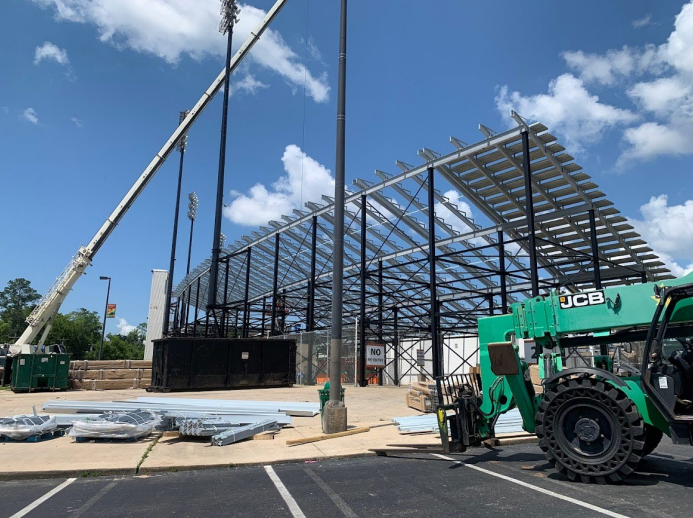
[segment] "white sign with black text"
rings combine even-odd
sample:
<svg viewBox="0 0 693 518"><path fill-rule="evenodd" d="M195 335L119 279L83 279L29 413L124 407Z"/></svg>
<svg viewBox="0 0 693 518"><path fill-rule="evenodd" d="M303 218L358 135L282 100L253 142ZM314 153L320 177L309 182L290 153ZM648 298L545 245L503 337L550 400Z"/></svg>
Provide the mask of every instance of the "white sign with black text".
<svg viewBox="0 0 693 518"><path fill-rule="evenodd" d="M385 345L370 345L370 344L366 346L366 364L371 367L385 367L386 363L385 352Z"/></svg>

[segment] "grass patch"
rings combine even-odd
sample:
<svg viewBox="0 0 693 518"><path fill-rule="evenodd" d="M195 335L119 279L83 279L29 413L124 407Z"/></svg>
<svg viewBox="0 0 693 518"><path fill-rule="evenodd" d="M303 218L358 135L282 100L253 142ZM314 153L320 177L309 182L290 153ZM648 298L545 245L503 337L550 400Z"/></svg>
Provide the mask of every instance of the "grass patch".
<svg viewBox="0 0 693 518"><path fill-rule="evenodd" d="M87 478L98 477L100 476L99 472L91 471L86 471L82 473L81 472L80 478Z"/></svg>
<svg viewBox="0 0 693 518"><path fill-rule="evenodd" d="M136 467L135 474L138 474L141 466L144 462L154 447L158 442L161 436L157 436L149 445L143 454Z"/></svg>

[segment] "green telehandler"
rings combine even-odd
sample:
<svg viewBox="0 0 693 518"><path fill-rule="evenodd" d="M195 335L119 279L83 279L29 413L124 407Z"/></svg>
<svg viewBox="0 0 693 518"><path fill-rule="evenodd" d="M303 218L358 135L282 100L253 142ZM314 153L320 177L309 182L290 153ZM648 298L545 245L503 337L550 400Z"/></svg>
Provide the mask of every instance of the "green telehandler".
<svg viewBox="0 0 693 518"><path fill-rule="evenodd" d="M460 452L493 436L495 423L500 415L515 407L520 410L525 431L536 434L548 461L571 480L602 483L620 482L633 472L642 458L652 452L666 433L676 444L693 444L693 273L676 280L614 287L579 293L559 293L554 289L549 295L534 297L511 306L508 314L481 318L478 322L480 374L463 374L438 378L438 423L445 452ZM636 365L618 361L616 350L641 346L642 362ZM594 353L581 365L571 365L570 352L588 349ZM538 395L530 379L529 367L536 363L544 392Z"/></svg>

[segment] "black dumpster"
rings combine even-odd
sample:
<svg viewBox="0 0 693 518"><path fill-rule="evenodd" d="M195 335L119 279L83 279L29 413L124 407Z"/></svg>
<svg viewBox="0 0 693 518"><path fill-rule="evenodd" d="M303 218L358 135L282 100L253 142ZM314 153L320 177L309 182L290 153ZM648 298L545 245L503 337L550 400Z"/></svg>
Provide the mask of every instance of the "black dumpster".
<svg viewBox="0 0 693 518"><path fill-rule="evenodd" d="M147 390L157 392L269 387L284 387L293 385L296 377L296 342L292 340L240 339L171 337L153 341L152 385Z"/></svg>

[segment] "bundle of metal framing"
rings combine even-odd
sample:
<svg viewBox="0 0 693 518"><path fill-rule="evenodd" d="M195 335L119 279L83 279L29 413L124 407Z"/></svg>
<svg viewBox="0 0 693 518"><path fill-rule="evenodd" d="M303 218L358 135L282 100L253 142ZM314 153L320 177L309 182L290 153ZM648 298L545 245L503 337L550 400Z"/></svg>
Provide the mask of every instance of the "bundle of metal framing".
<svg viewBox="0 0 693 518"><path fill-rule="evenodd" d="M396 417L392 419L392 422L398 425L398 431L401 433L412 433L439 432L436 414L427 414L414 416ZM522 419L518 409L513 409L506 413L499 416L494 428L496 434L503 433L516 433L522 431Z"/></svg>
<svg viewBox="0 0 693 518"><path fill-rule="evenodd" d="M246 426L234 428L231 428L219 434L212 436L211 441L212 445L219 446L225 446L253 436L263 432L278 429L277 421L269 419Z"/></svg>
<svg viewBox="0 0 693 518"><path fill-rule="evenodd" d="M160 412L162 416L161 428L165 430L178 430L184 421L195 420L222 420L235 426L241 426L254 423L264 418L277 420L278 424L284 426L292 424L292 418L283 413L269 414L261 414L245 415L208 413L196 411L170 411L166 410Z"/></svg>
<svg viewBox="0 0 693 518"><path fill-rule="evenodd" d="M217 435L231 428L239 428L239 424L222 419L184 419L180 421L179 428L179 433L182 435L211 437L212 436Z"/></svg>
<svg viewBox="0 0 693 518"><path fill-rule="evenodd" d="M188 413L213 414L220 415L284 417L288 415L312 417L319 412L319 405L311 403L257 402L245 401L187 400L170 398L162 398L163 402L134 400L119 402L71 401L50 401L43 404L44 411L61 414L70 413L85 413L94 414L112 411L123 412L145 409L155 412L161 415L178 412L181 417ZM247 422L257 422L258 418Z"/></svg>

